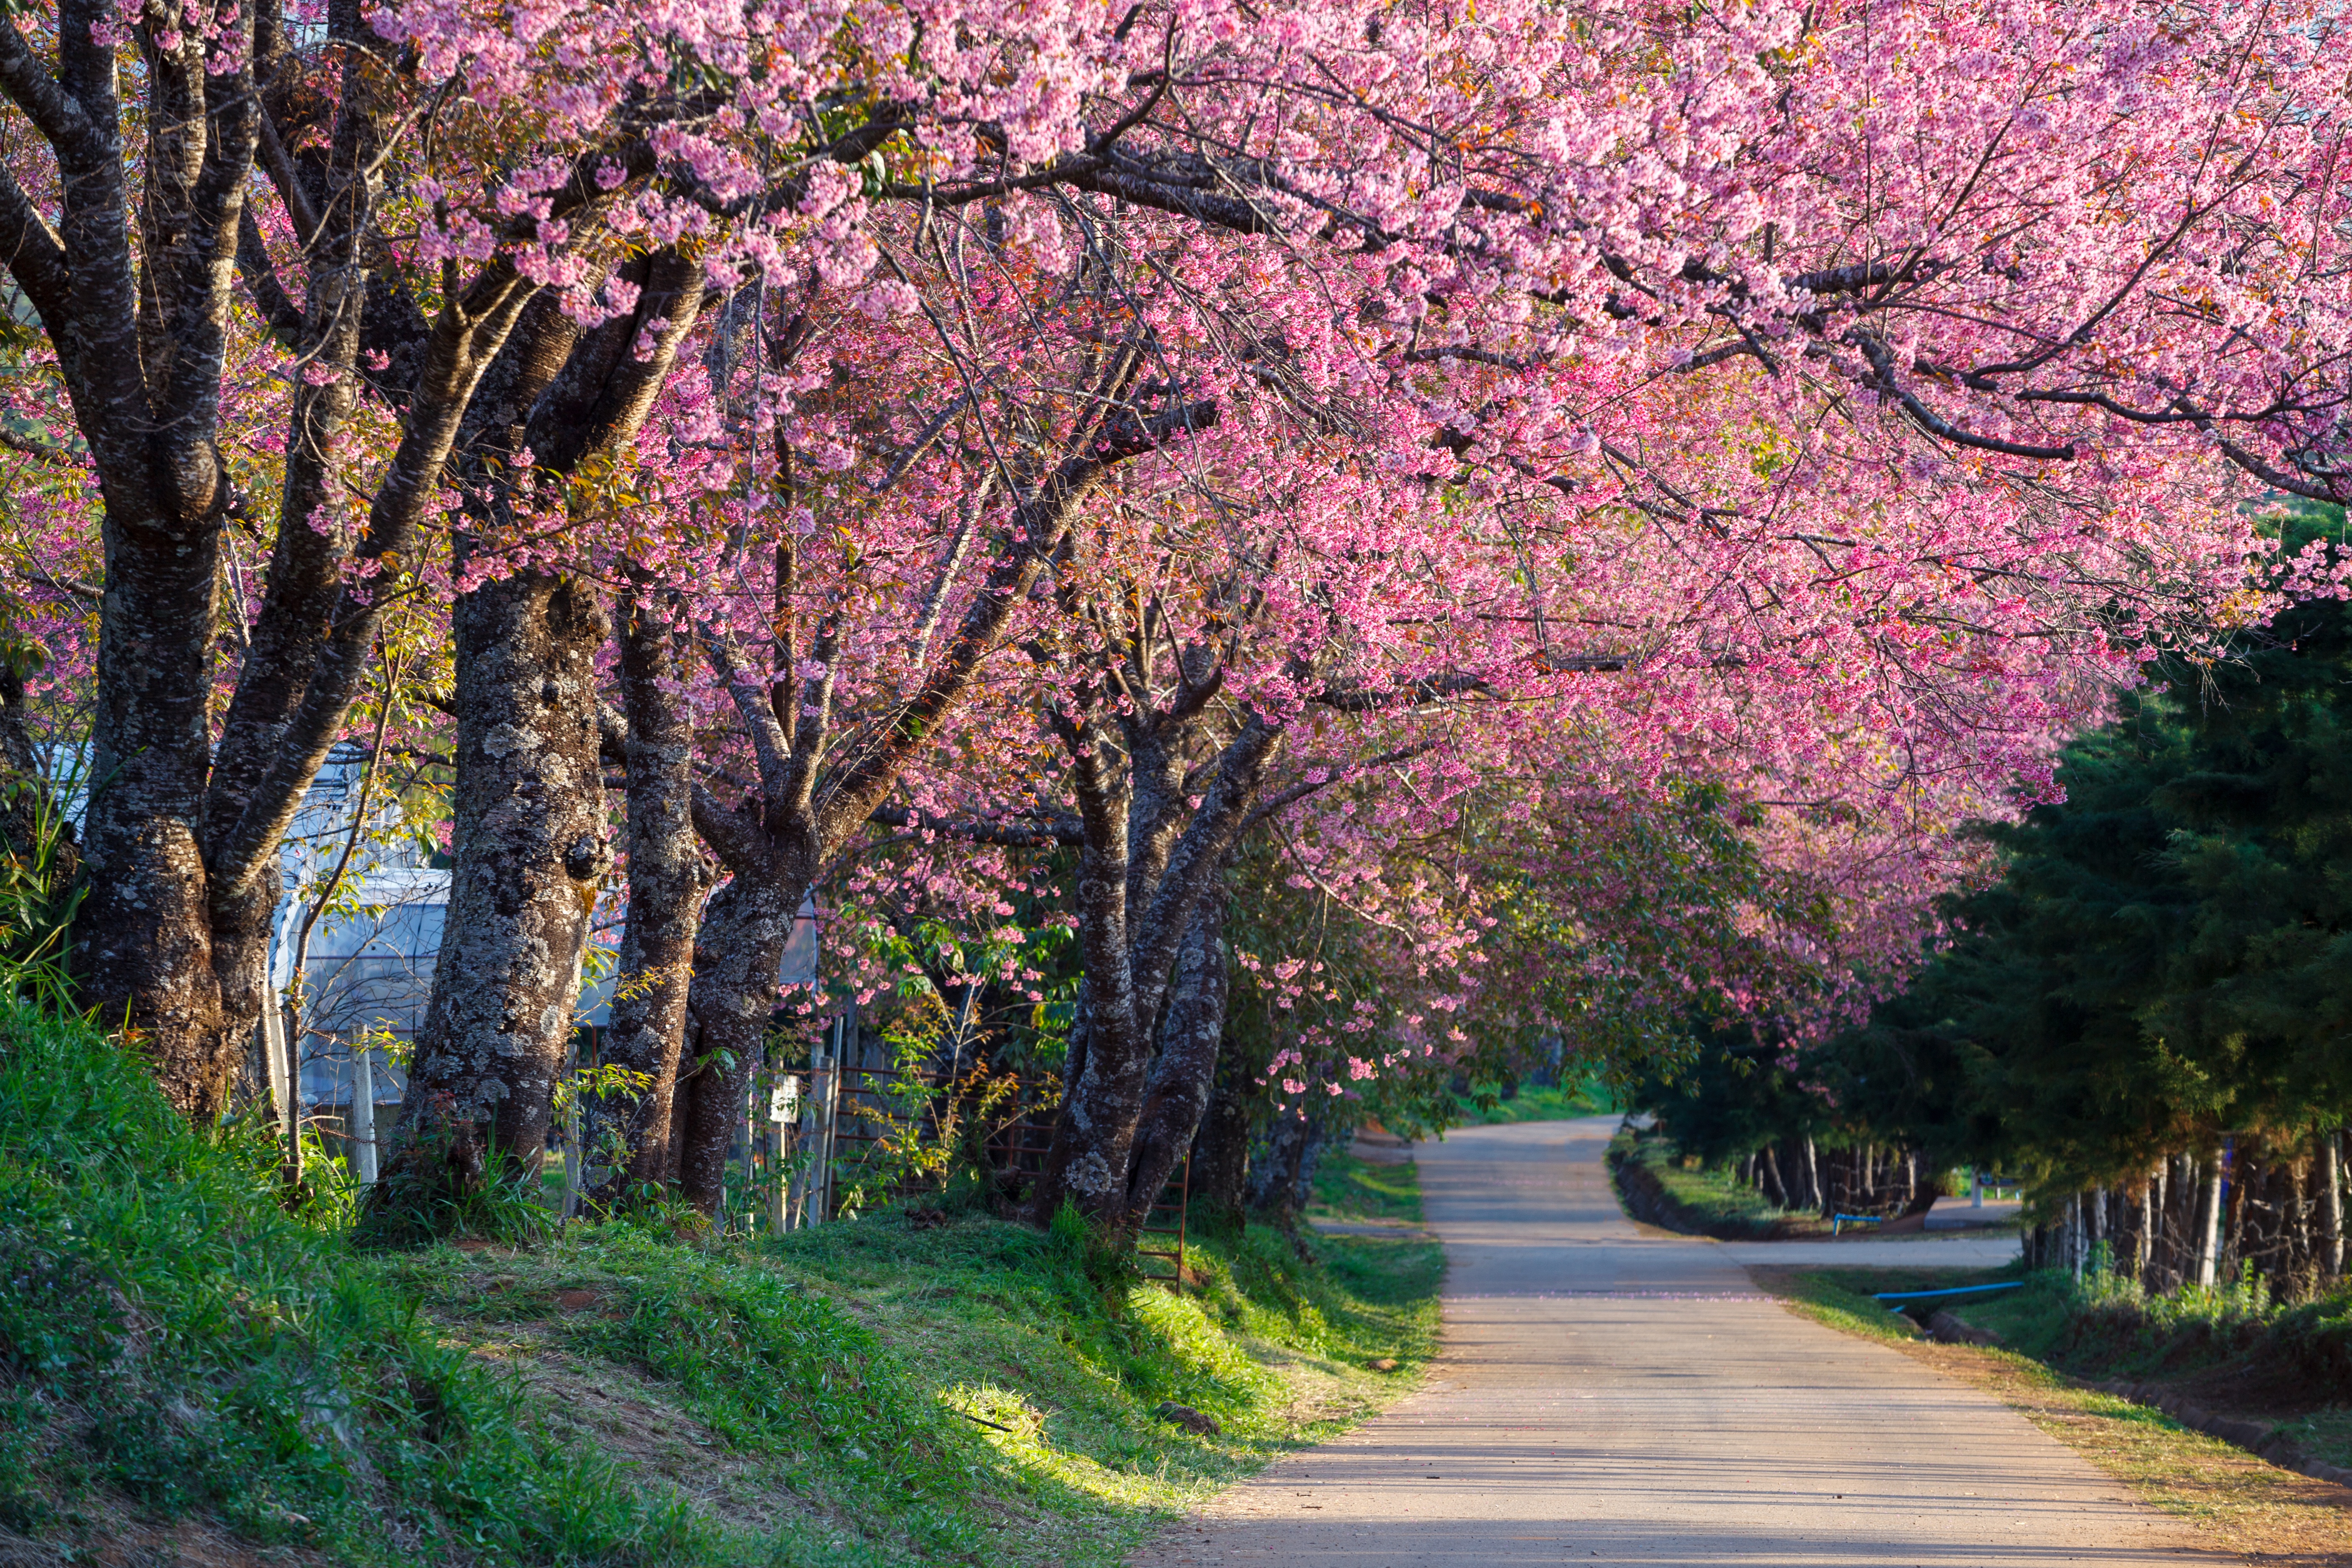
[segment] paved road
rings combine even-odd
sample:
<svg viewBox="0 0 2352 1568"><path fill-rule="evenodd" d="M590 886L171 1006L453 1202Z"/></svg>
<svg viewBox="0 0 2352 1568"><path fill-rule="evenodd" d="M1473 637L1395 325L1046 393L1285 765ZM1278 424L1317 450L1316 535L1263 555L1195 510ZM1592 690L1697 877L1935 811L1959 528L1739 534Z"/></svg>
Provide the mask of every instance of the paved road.
<svg viewBox="0 0 2352 1568"><path fill-rule="evenodd" d="M2128 1568L2203 1562L2184 1527L2136 1505L2120 1488L2001 1405L1885 1348L1799 1319L1754 1289L1729 1247L1638 1230L1617 1211L1601 1162L1610 1119L1465 1130L1417 1151L1429 1218L1448 1247L1447 1348L1424 1389L1348 1437L1273 1467L1140 1552L1137 1568L1281 1563L1313 1568L1499 1568L1514 1564L1781 1565L1795 1568L2045 1568L2067 1563ZM2000 1243L1889 1241L1857 1246L1919 1251Z"/></svg>

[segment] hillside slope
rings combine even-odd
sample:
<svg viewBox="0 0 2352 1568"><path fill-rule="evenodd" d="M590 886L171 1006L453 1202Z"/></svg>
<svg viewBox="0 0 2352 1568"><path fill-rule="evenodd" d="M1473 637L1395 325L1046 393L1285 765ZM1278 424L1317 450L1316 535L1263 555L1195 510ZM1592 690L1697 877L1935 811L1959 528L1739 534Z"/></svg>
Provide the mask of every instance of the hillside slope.
<svg viewBox="0 0 2352 1568"><path fill-rule="evenodd" d="M352 1563L790 1564L1112 1563L1161 1517L1286 1447L1324 1436L1398 1393L1433 1343L1438 1254L1425 1242L1326 1237L1304 1265L1288 1237L1260 1229L1195 1247L1186 1294L1136 1281L1070 1225L1044 1233L973 1215L919 1230L888 1215L761 1243L710 1243L651 1224L585 1225L525 1247L467 1241L392 1255L354 1251L331 1203L285 1212L259 1137L197 1138L163 1104L137 1064L89 1029L17 1009L0 1014L0 1551L22 1562L129 1562L160 1549L184 1561ZM1168 1400L1207 1414L1223 1430L1196 1435L1154 1414Z"/></svg>

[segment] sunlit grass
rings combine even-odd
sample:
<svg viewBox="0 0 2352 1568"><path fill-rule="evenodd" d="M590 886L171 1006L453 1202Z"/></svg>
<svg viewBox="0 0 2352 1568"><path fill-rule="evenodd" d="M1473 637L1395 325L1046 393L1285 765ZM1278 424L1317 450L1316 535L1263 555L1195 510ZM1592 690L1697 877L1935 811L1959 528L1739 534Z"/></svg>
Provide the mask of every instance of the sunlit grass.
<svg viewBox="0 0 2352 1568"><path fill-rule="evenodd" d="M1438 1249L1416 1238L1312 1238L1310 1263L1291 1237L1265 1227L1192 1238L1183 1295L1142 1280L1075 1224L1040 1230L971 1215L921 1231L891 1213L760 1242L704 1243L661 1225L576 1225L522 1247L470 1243L366 1255L347 1244L348 1204L282 1208L266 1135L197 1140L163 1107L138 1066L85 1030L18 1014L0 1021L0 1526L79 1548L103 1542L123 1519L179 1519L354 1563L734 1564L1114 1563L1160 1521L1277 1455L1340 1429L1402 1389L1435 1346ZM1385 1206L1418 1210L1411 1166L1381 1168L1367 1189ZM1223 1430L1196 1436L1154 1413L1168 1400L1209 1414Z"/></svg>

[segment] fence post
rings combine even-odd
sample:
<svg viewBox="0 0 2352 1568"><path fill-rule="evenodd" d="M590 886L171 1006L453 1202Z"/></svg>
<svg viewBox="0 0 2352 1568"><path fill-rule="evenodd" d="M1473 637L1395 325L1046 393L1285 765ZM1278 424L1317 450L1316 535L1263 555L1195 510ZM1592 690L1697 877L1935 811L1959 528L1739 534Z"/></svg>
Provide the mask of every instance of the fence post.
<svg viewBox="0 0 2352 1568"><path fill-rule="evenodd" d="M300 1176L299 1058L288 1026L282 1002L273 994L264 1010L261 1021L264 1053L267 1060L278 1125L279 1152L283 1176L289 1186L298 1184Z"/></svg>
<svg viewBox="0 0 2352 1568"><path fill-rule="evenodd" d="M361 1184L372 1185L378 1180L380 1168L374 1121L373 1083L372 1049L362 1042L353 1053L353 1098L350 1129L355 1166Z"/></svg>
<svg viewBox="0 0 2352 1568"><path fill-rule="evenodd" d="M816 1121L819 1107L821 1077L827 1049L821 1040L811 1047L809 1092L799 1107L796 1144L810 1154L809 1163L792 1177L787 1202L786 1228L801 1228L810 1224L809 1203L814 1174L814 1157L817 1150Z"/></svg>
<svg viewBox="0 0 2352 1568"><path fill-rule="evenodd" d="M752 1229L759 1206L753 1200L753 1188L757 1180L758 1155L764 1140L758 1137L760 1124L755 1114L761 1087L768 1072L763 1064L755 1063L752 1071L748 1075L740 1118L741 1167L745 1191L743 1223L747 1234Z"/></svg>
<svg viewBox="0 0 2352 1568"><path fill-rule="evenodd" d="M836 1201L835 1166L844 1063L849 1045L849 1030L845 1018L842 1026L839 1045L830 1055L824 1084L818 1129L819 1142L816 1192L820 1220L829 1221L834 1217Z"/></svg>
<svg viewBox="0 0 2352 1568"><path fill-rule="evenodd" d="M804 1112L804 1140L811 1156L810 1164L799 1179L800 1193L798 1224L803 1227L824 1223L829 1216L834 1123L838 1098L839 1061L833 1043L813 1048L810 1093ZM836 1023L836 1044L840 1032Z"/></svg>
<svg viewBox="0 0 2352 1568"><path fill-rule="evenodd" d="M1189 1214L1189 1171L1192 1150L1188 1144L1180 1178L1180 1197L1175 1265L1176 1268L1175 1290L1178 1295L1181 1293L1183 1280L1187 1225Z"/></svg>
<svg viewBox="0 0 2352 1568"><path fill-rule="evenodd" d="M580 1105L576 1084L564 1114L562 1139L564 1171L561 1215L566 1221L577 1214L583 1187Z"/></svg>

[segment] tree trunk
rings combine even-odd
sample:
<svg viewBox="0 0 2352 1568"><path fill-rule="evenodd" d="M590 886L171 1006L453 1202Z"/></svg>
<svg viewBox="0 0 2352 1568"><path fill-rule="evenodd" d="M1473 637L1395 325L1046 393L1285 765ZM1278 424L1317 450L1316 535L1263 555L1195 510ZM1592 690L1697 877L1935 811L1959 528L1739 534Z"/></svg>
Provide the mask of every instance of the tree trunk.
<svg viewBox="0 0 2352 1568"><path fill-rule="evenodd" d="M2200 1288L2210 1289L2215 1286L2219 1261L2219 1243L2221 1219L2221 1163L2218 1154L2209 1159L2198 1188L2196 1215L2192 1231L2194 1279Z"/></svg>
<svg viewBox="0 0 2352 1568"><path fill-rule="evenodd" d="M1904 1176L1903 1196L1899 1212L1902 1218L1928 1212L1941 1194L1939 1179L1924 1181L1919 1178L1919 1163L1916 1151L1906 1151L1902 1166Z"/></svg>
<svg viewBox="0 0 2352 1568"><path fill-rule="evenodd" d="M2200 1227L2200 1184L2198 1165L2192 1155L2184 1152L2170 1157L2168 1190L2170 1202L2166 1219L2168 1236L2169 1282L2174 1289L2196 1280Z"/></svg>
<svg viewBox="0 0 2352 1568"><path fill-rule="evenodd" d="M1213 1094L1197 1137L1191 1183L1194 1212L1213 1222L1237 1230L1244 1222L1251 1142L1253 1075L1238 1039L1228 1032L1220 1040Z"/></svg>
<svg viewBox="0 0 2352 1568"><path fill-rule="evenodd" d="M1780 1174L1775 1146L1767 1144L1757 1157L1763 1195L1775 1208L1787 1209L1791 1207L1788 1192Z"/></svg>
<svg viewBox="0 0 2352 1568"><path fill-rule="evenodd" d="M528 568L463 595L453 615L457 720L452 849L457 861L432 997L398 1131L397 1167L379 1189L387 1204L406 1205L412 1186L458 1190L485 1179L493 1147L525 1171L538 1171L577 1001L581 962L598 889L609 867L595 659L605 635L603 613L583 583ZM620 462L627 454L699 310L703 289L698 266L673 249L629 258L617 274L640 287L634 309L583 334L552 292L538 298L467 411L463 456L474 480L461 555L491 550L522 485L536 486L544 503L592 453Z"/></svg>
<svg viewBox="0 0 2352 1568"><path fill-rule="evenodd" d="M399 1120L394 1169L383 1184L391 1202L411 1201L389 1191L419 1182L429 1191L467 1189L488 1179L499 1154L519 1173L536 1173L542 1164L553 1091L573 1024L584 940L600 883L610 865L596 716L595 657L604 637L603 616L584 584L532 572L489 583L461 598L455 614L457 723L451 887L435 984Z"/></svg>
<svg viewBox="0 0 2352 1568"><path fill-rule="evenodd" d="M2342 1276L2344 1258L2344 1215L2340 1132L2331 1131L2322 1133L2318 1141L2319 1170L2320 1266L2325 1278L2333 1279Z"/></svg>
<svg viewBox="0 0 2352 1568"><path fill-rule="evenodd" d="M666 1153L660 1179L666 1188L675 1191L682 1185L683 1159L699 1058L699 1028L689 1005L682 1039L679 1063L673 1085L669 1121L666 1132ZM705 908L703 931L708 933L709 908Z"/></svg>
<svg viewBox="0 0 2352 1568"><path fill-rule="evenodd" d="M1138 803L1100 721L1090 718L1066 730L1082 827L1077 906L1084 976L1081 1001L1086 1019L1084 1068L1069 1085L1033 1202L1032 1217L1044 1224L1068 1196L1106 1225L1124 1227L1128 1218L1129 1175L1155 1023L1182 942L1200 902L1215 896L1220 871L1239 838L1285 734L1279 727L1253 715L1222 751L1200 805L1178 838L1143 911L1131 908L1130 847L1135 839Z"/></svg>
<svg viewBox="0 0 2352 1568"><path fill-rule="evenodd" d="M2238 1279L2245 1254L2245 1234L2249 1185L2254 1174L2254 1163L2231 1142L2221 1187L2221 1238L2217 1256L2217 1273L2224 1284Z"/></svg>
<svg viewBox="0 0 2352 1568"><path fill-rule="evenodd" d="M1269 1131L1265 1162L1253 1171L1253 1208L1273 1224L1294 1232L1309 1196L1316 1157L1325 1131L1323 1108L1318 1106L1286 1111L1276 1117Z"/></svg>
<svg viewBox="0 0 2352 1568"><path fill-rule="evenodd" d="M1076 910L1083 973L1080 1005L1085 1016L1082 1063L1074 1050L1075 1077L1066 1082L1065 1100L1033 1202L1038 1223L1049 1222L1066 1196L1098 1219L1124 1226L1129 1157L1147 1071L1150 1042L1139 1017L1129 939L1128 893L1129 797L1127 784L1091 722L1072 749L1084 837L1077 871Z"/></svg>
<svg viewBox="0 0 2352 1568"><path fill-rule="evenodd" d="M2313 1220L2315 1208L2310 1189L2310 1163L2298 1156L2287 1169L2289 1239L2283 1273L2291 1285L2284 1298L2298 1301L2307 1300L2315 1293L2317 1283L2316 1259L2318 1249L2315 1240Z"/></svg>
<svg viewBox="0 0 2352 1568"><path fill-rule="evenodd" d="M703 889L701 849L692 824L693 717L681 693L685 662L673 627L652 599L642 596L625 607L619 636L627 799L628 906L604 1061L646 1075L649 1084L612 1124L621 1144L615 1169L596 1194L607 1205L622 1200L628 1187L663 1184L670 1166L669 1134Z"/></svg>
<svg viewBox="0 0 2352 1568"><path fill-rule="evenodd" d="M98 1014L132 1025L168 1098L200 1122L218 1113L268 998L263 957L283 832L346 719L387 604L405 570L480 374L534 290L504 258L484 264L450 294L436 322L366 270L382 134L388 114L380 55L346 47L325 154L309 149L323 205L304 247L306 307L293 306L246 210L266 97L283 107L271 76L286 51L276 6L250 7L205 45L217 76L174 75L180 98L150 106L143 191L134 203L125 187L111 49L88 62L86 106L105 126L105 149L64 183L58 229L72 275L71 295L51 298L12 260L49 331L104 497L107 589L100 613L86 900L78 917L77 970ZM246 507L220 458L218 422L229 296L242 270L281 340L333 378L296 389L268 584L214 757L210 754L222 528ZM344 506L352 491L346 442L356 345L369 324L402 353L396 377L374 383L405 415L398 447L378 477L357 541L310 526L322 505ZM356 5L338 0L324 17L331 40L355 40L368 31ZM142 255L133 262L123 216L135 207ZM352 578L354 560L391 572Z"/></svg>
<svg viewBox="0 0 2352 1568"><path fill-rule="evenodd" d="M1225 892L1220 885L1201 900L1187 932L1162 1029L1160 1054L1145 1089L1129 1173L1127 1224L1130 1229L1139 1228L1191 1144L1211 1096L1223 1028L1228 980L1228 957L1223 939Z"/></svg>
<svg viewBox="0 0 2352 1568"><path fill-rule="evenodd" d="M1249 1203L1253 1215L1277 1224L1287 1224L1286 1205L1290 1190L1287 1173L1293 1168L1307 1134L1303 1115L1296 1109L1280 1110L1267 1126L1262 1147L1250 1165Z"/></svg>
<svg viewBox="0 0 2352 1568"><path fill-rule="evenodd" d="M695 1071L683 1107L684 1141L678 1165L681 1196L706 1215L717 1214L723 1197L728 1152L743 1113L746 1093L774 1009L784 946L807 879L803 877L748 878L740 872L710 898L692 980L689 1001L698 1025Z"/></svg>
<svg viewBox="0 0 2352 1568"><path fill-rule="evenodd" d="M100 616L96 717L82 853L89 889L77 919L77 963L85 1001L107 1023L128 1022L169 1100L200 1126L218 1118L246 1037L227 1020L214 963L207 877L198 835L209 761L212 638L217 610L219 517L173 518L109 497L102 529L107 573Z"/></svg>

